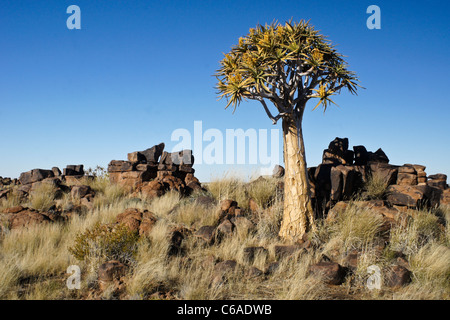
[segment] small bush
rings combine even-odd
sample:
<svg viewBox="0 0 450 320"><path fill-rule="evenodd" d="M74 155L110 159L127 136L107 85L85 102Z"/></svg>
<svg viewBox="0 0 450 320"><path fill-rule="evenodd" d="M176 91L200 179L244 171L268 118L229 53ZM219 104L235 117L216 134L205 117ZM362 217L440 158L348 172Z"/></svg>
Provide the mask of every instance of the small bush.
<svg viewBox="0 0 450 320"><path fill-rule="evenodd" d="M31 204L31 207L39 211L44 211L48 210L51 206L55 204L55 199L58 198L58 191L56 187L52 184L48 183L41 183L35 190L31 192L30 200Z"/></svg>
<svg viewBox="0 0 450 320"><path fill-rule="evenodd" d="M270 178L268 179L261 178L249 183L246 188L248 194L250 198L254 199L260 208L266 208L274 203L276 199L277 193L277 188L276 179Z"/></svg>
<svg viewBox="0 0 450 320"><path fill-rule="evenodd" d="M231 175L226 175L224 178L216 179L207 184L207 188L214 198L218 200L230 199L234 200L238 202L239 206L244 207L248 206L248 196L244 181L238 177L235 177Z"/></svg>
<svg viewBox="0 0 450 320"><path fill-rule="evenodd" d="M393 251L401 251L407 255L410 255L415 253L422 247L428 243L440 238L442 231L438 222L439 218L430 212L419 210L417 211L412 211L414 217L409 219L406 226L399 225L391 230L390 239L390 245Z"/></svg>
<svg viewBox="0 0 450 320"><path fill-rule="evenodd" d="M353 204L349 204L345 211L337 217L337 222L330 227L333 236L339 238L344 245L344 250L361 249L371 244L380 234L384 222L382 217L379 215L366 208L361 208Z"/></svg>
<svg viewBox="0 0 450 320"><path fill-rule="evenodd" d="M386 197L387 193L388 184L386 183L385 179L376 174L372 174L368 179L364 186L364 190L363 195L364 198L370 200L384 199Z"/></svg>
<svg viewBox="0 0 450 320"><path fill-rule="evenodd" d="M87 230L83 233L76 236L75 244L67 250L77 259L88 263L95 262L102 260L106 261L111 260L118 260L124 263L128 263L132 262L137 251L137 246L139 238L138 234L132 231L131 232L127 226L121 224L115 225L103 225L97 224L92 228Z"/></svg>
<svg viewBox="0 0 450 320"><path fill-rule="evenodd" d="M4 209L17 206L21 204L24 200L19 192L16 187L12 187L9 192L6 198L7 199L0 199L0 212Z"/></svg>

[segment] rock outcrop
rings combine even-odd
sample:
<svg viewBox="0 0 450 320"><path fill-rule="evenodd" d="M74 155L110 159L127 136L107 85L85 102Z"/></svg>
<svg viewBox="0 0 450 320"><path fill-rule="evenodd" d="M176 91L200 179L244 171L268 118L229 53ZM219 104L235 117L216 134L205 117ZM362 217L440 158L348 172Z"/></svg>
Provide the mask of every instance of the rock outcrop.
<svg viewBox="0 0 450 320"><path fill-rule="evenodd" d="M381 148L374 152L370 152L363 146L354 146L353 150L349 150L349 142L347 138L340 138L336 137L324 151L322 163L315 167L308 168L308 174L313 205L317 216L322 217L338 202L352 199L356 195L363 192L365 184L372 178L379 179L387 186L387 205L401 209L427 207L436 207L442 204L450 205L449 198L450 194L447 183L447 176L443 174L426 175L425 166L416 164L393 165L389 163L389 159ZM274 170L274 174L281 171L278 165Z"/></svg>
<svg viewBox="0 0 450 320"><path fill-rule="evenodd" d="M128 154L128 160L112 160L107 167L111 182L120 184L132 192L141 193L145 196L152 198L163 195L166 191L175 190L186 196L196 190L202 190L200 182L194 175L195 171L193 168L194 158L191 150L185 150L171 153L164 151L164 142L145 150L133 152Z"/></svg>

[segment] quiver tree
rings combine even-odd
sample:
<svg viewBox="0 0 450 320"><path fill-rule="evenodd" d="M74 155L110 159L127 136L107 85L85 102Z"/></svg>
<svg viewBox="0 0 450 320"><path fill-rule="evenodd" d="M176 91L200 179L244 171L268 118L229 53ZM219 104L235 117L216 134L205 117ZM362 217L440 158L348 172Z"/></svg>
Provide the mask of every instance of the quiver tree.
<svg viewBox="0 0 450 320"><path fill-rule="evenodd" d="M251 28L246 36L239 38L239 42L224 57L220 62L220 68L215 75L218 80L217 87L221 98L226 97L228 101L226 108L232 105L235 109L245 98L259 101L274 125L281 119L284 139L284 157L285 173L284 196L284 210L283 219L279 234L284 239L294 241L303 236L305 232L315 227L310 194L302 130L302 119L307 101L313 98L319 99L313 110L321 105L325 111L332 101L330 97L338 93L344 88L348 89L352 94L356 93L358 85L355 73L348 70L342 55L338 53L330 42L307 22L293 23L289 20L284 26L275 22L270 25ZM266 101L271 101L277 113L272 113Z"/></svg>

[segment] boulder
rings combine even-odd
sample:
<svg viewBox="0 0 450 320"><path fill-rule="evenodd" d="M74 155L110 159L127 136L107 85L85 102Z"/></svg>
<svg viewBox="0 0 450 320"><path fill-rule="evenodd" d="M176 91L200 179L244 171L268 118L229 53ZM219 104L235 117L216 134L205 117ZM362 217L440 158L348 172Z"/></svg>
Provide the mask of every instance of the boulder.
<svg viewBox="0 0 450 320"><path fill-rule="evenodd" d="M403 266L397 265L393 265L388 271L385 280L385 284L389 287L399 287L404 286L411 282L411 277L412 273L408 269Z"/></svg>
<svg viewBox="0 0 450 320"><path fill-rule="evenodd" d="M153 179L157 177L157 167L156 165L142 164L137 164L135 170L141 172L143 172L145 175L146 179Z"/></svg>
<svg viewBox="0 0 450 320"><path fill-rule="evenodd" d="M114 172L124 172L136 170L135 169L136 164L129 161L117 160L112 160L108 165L108 171L109 173Z"/></svg>
<svg viewBox="0 0 450 320"><path fill-rule="evenodd" d="M302 250L303 250L303 247L300 245L297 244L293 245L277 245L274 247L274 251L276 259L280 259L288 257L293 255Z"/></svg>
<svg viewBox="0 0 450 320"><path fill-rule="evenodd" d="M387 192L388 192L387 200L391 205L406 206L412 208L416 208L426 206L438 206L439 202L442 192L440 189L428 186L428 185L413 186L407 185L393 185L388 188Z"/></svg>
<svg viewBox="0 0 450 320"><path fill-rule="evenodd" d="M329 261L323 261L310 266L309 270L314 276L318 276L322 277L327 284L336 285L342 284L345 278L346 274L346 269L337 263Z"/></svg>
<svg viewBox="0 0 450 320"><path fill-rule="evenodd" d="M184 195L185 191L185 183L179 178L174 176L168 175L159 181L161 181L161 182L164 186L166 190L177 191Z"/></svg>
<svg viewBox="0 0 450 320"><path fill-rule="evenodd" d="M350 199L357 190L362 186L363 182L359 172L358 172L351 166L347 166L340 165L331 168L330 178L331 182L331 187L330 200L336 201Z"/></svg>
<svg viewBox="0 0 450 320"><path fill-rule="evenodd" d="M380 178L385 184L389 186L390 185L396 184L397 180L398 172L398 166L391 165L386 163L374 162L370 162L369 165L371 175L374 177Z"/></svg>
<svg viewBox="0 0 450 320"><path fill-rule="evenodd" d="M46 223L51 222L51 220L48 216L38 212L32 209L27 209L19 211L11 216L9 222L11 230L30 227Z"/></svg>
<svg viewBox="0 0 450 320"><path fill-rule="evenodd" d="M399 172L397 178L397 185L417 185L418 183L417 175L416 174Z"/></svg>
<svg viewBox="0 0 450 320"><path fill-rule="evenodd" d="M432 187L438 188L442 190L445 190L447 187L447 176L444 174L436 174L434 175L430 175L428 178L427 184Z"/></svg>
<svg viewBox="0 0 450 320"><path fill-rule="evenodd" d="M197 238L201 239L208 244L212 244L215 240L216 236L216 228L213 226L202 226L201 228L197 230L198 231L194 234Z"/></svg>
<svg viewBox="0 0 450 320"><path fill-rule="evenodd" d="M369 158L367 150L364 146L360 145L361 146L353 146L354 154L354 163L355 165L364 166L367 164Z"/></svg>
<svg viewBox="0 0 450 320"><path fill-rule="evenodd" d="M104 291L106 289L112 284L118 281L124 276L126 275L128 268L126 265L117 260L113 260L104 263L99 266L98 273L98 281L100 290Z"/></svg>
<svg viewBox="0 0 450 320"><path fill-rule="evenodd" d="M170 255L178 255L182 253L183 251L182 247L182 243L187 236L191 234L190 230L184 227L177 226L170 231L169 236L169 241L170 245L168 253Z"/></svg>
<svg viewBox="0 0 450 320"><path fill-rule="evenodd" d="M188 149L177 152L173 152L169 154L168 153L167 161L169 157L171 159L171 163L182 166L183 165L190 166L192 167L194 163L194 158L192 150Z"/></svg>
<svg viewBox="0 0 450 320"><path fill-rule="evenodd" d="M257 268L252 266L252 267L245 269L244 275L246 278L251 279L264 275L264 272Z"/></svg>
<svg viewBox="0 0 450 320"><path fill-rule="evenodd" d="M385 164L389 163L389 159L381 148L379 148L376 152L372 153L373 152L368 152L368 162L387 163Z"/></svg>
<svg viewBox="0 0 450 320"><path fill-rule="evenodd" d="M222 200L220 203L220 207L222 211L227 211L231 208L233 207L237 207L237 202L233 200L229 199L225 199L227 200Z"/></svg>
<svg viewBox="0 0 450 320"><path fill-rule="evenodd" d="M227 277L228 276L235 271L238 265L236 261L232 260L226 260L216 264L213 269L212 282L213 285L217 285L225 281L226 281Z"/></svg>
<svg viewBox="0 0 450 320"><path fill-rule="evenodd" d="M251 246L253 247L245 247L243 250L243 259L246 263L250 264L253 263L254 260L256 256L263 256L267 257L269 253L267 249L261 246L255 247Z"/></svg>
<svg viewBox="0 0 450 320"><path fill-rule="evenodd" d="M195 201L198 205L208 208L212 208L216 206L217 205L217 201L214 197L202 195L201 195L197 197Z"/></svg>
<svg viewBox="0 0 450 320"><path fill-rule="evenodd" d="M76 186L72 186L71 190L71 194L72 198L80 199L90 194L91 195L95 194L94 193L90 186L84 185L80 185Z"/></svg>
<svg viewBox="0 0 450 320"><path fill-rule="evenodd" d="M417 173L415 169L412 165L408 164L406 164L404 165L399 167L398 169L398 173L415 174Z"/></svg>
<svg viewBox="0 0 450 320"><path fill-rule="evenodd" d="M137 152L128 153L127 158L129 162L134 163L146 163L147 161L145 156L140 152L136 151Z"/></svg>
<svg viewBox="0 0 450 320"><path fill-rule="evenodd" d="M440 198L440 203L441 205L445 205L450 206L450 189L447 189L443 191Z"/></svg>
<svg viewBox="0 0 450 320"><path fill-rule="evenodd" d="M63 175L66 176L82 176L85 174L83 165L67 165L65 169L63 169Z"/></svg>
<svg viewBox="0 0 450 320"><path fill-rule="evenodd" d="M235 227L233 223L228 219L226 219L217 227L217 231L219 236L231 236L233 233L234 227Z"/></svg>
<svg viewBox="0 0 450 320"><path fill-rule="evenodd" d="M144 157L147 163L150 164L157 164L163 152L165 145L164 143L160 143L160 144L154 146L150 148L140 152Z"/></svg>
<svg viewBox="0 0 450 320"><path fill-rule="evenodd" d="M68 186L81 185L86 182L83 181L84 178L88 178L89 180L89 176L86 176L78 175L76 176L63 176L63 180L64 180L66 185Z"/></svg>
<svg viewBox="0 0 450 320"><path fill-rule="evenodd" d="M152 180L154 181L147 182L143 184L140 188L140 190L144 196L148 197L149 198L159 197L163 195L165 193L165 189L163 183L157 180Z"/></svg>
<svg viewBox="0 0 450 320"><path fill-rule="evenodd" d="M285 172L285 171L284 167L283 167L279 165L275 165L274 169L273 170L272 177L276 178L280 178L284 176Z"/></svg>
<svg viewBox="0 0 450 320"><path fill-rule="evenodd" d="M10 190L9 189L5 189L1 190L0 188L0 199L5 198L7 198L9 193L10 193Z"/></svg>
<svg viewBox="0 0 450 320"><path fill-rule="evenodd" d="M324 150L322 164L332 164L339 165L337 164L349 165L353 164L353 159L354 155L353 152L348 150L348 138L339 138L337 137L329 144L328 149Z"/></svg>
<svg viewBox="0 0 450 320"><path fill-rule="evenodd" d="M116 223L126 225L130 230L134 232L139 233L139 235L146 235L150 232L157 220L153 214L147 210L142 211L138 209L134 208L128 208L123 212L116 217Z"/></svg>
<svg viewBox="0 0 450 320"><path fill-rule="evenodd" d="M27 208L25 208L21 206L14 206L16 207L11 207L4 210L3 211L4 213L8 213L15 214L22 211L26 209Z"/></svg>
<svg viewBox="0 0 450 320"><path fill-rule="evenodd" d="M29 184L40 181L44 180L46 178L54 177L54 174L52 170L37 169L33 169L33 170L27 172L21 173L20 177L19 178L19 182L23 185Z"/></svg>
<svg viewBox="0 0 450 320"><path fill-rule="evenodd" d="M60 177L62 174L61 170L57 167L54 167L51 169L55 177Z"/></svg>

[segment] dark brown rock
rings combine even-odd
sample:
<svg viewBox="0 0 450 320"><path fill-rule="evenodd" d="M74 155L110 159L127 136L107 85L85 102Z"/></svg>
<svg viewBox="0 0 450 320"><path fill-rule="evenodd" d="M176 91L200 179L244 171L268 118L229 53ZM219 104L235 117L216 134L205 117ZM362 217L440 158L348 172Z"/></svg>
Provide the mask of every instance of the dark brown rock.
<svg viewBox="0 0 450 320"><path fill-rule="evenodd" d="M123 213L119 214L116 218L116 223L122 224L126 225L129 229L134 232L139 233L139 235L147 235L152 229L157 220L153 214L147 210L141 211L135 208L127 208Z"/></svg>
<svg viewBox="0 0 450 320"><path fill-rule="evenodd" d="M54 177L54 174L52 170L37 169L33 169L33 170L26 172L22 173L19 178L19 182L24 185L26 184L30 184L36 182L44 180L46 178Z"/></svg>
<svg viewBox="0 0 450 320"><path fill-rule="evenodd" d="M230 220L226 219L217 227L217 231L220 236L230 236L233 234L234 226L234 225Z"/></svg>
<svg viewBox="0 0 450 320"><path fill-rule="evenodd" d="M93 195L94 193L90 186L84 185L80 185L76 186L72 186L71 190L71 194L72 198L80 199L88 195L89 194Z"/></svg>
<svg viewBox="0 0 450 320"><path fill-rule="evenodd" d="M389 163L389 159L382 149L380 147L378 150L373 153L371 152L368 153L368 161L370 162L387 163L385 164Z"/></svg>
<svg viewBox="0 0 450 320"><path fill-rule="evenodd" d="M55 177L59 177L63 174L62 173L58 167L54 167L51 169Z"/></svg>
<svg viewBox="0 0 450 320"><path fill-rule="evenodd" d="M210 196L206 196L203 195L199 196L195 200L197 204L207 208L211 208L217 205L217 203L216 199Z"/></svg>
<svg viewBox="0 0 450 320"><path fill-rule="evenodd" d="M411 282L411 272L407 269L404 267L399 265L395 265L390 268L386 276L386 282L385 284L389 287L398 287L406 285L410 282Z"/></svg>
<svg viewBox="0 0 450 320"><path fill-rule="evenodd" d="M164 143L160 143L160 144L154 146L150 148L140 152L145 158L146 162L150 164L157 164L163 152L165 145Z"/></svg>
<svg viewBox="0 0 450 320"><path fill-rule="evenodd" d="M144 163L146 162L146 158L142 153L135 151L137 152L128 153L127 158L129 162L134 163Z"/></svg>
<svg viewBox="0 0 450 320"><path fill-rule="evenodd" d="M284 167L283 167L279 165L275 165L275 166L273 170L272 176L275 178L280 178L284 176L285 172L285 171Z"/></svg>
<svg viewBox="0 0 450 320"><path fill-rule="evenodd" d="M83 165L67 165L66 168L63 169L63 175L66 176L82 176L85 174Z"/></svg>
<svg viewBox="0 0 450 320"><path fill-rule="evenodd" d="M279 267L279 262L275 261L275 262L270 263L265 270L264 274L265 273L267 275L273 274Z"/></svg>
<svg viewBox="0 0 450 320"><path fill-rule="evenodd" d="M233 200L229 199L225 200L223 200L220 202L220 206L222 211L226 211L226 212L232 207L237 207L237 202Z"/></svg>
<svg viewBox="0 0 450 320"><path fill-rule="evenodd" d="M161 182L164 186L166 190L177 191L183 194L185 191L185 187L186 187L183 181L179 178L174 176L168 175L161 180L160 179Z"/></svg>
<svg viewBox="0 0 450 320"><path fill-rule="evenodd" d="M338 264L334 262L322 261L310 267L310 272L314 275L323 277L326 283L334 285L339 285L344 281L346 274L345 268Z"/></svg>
<svg viewBox="0 0 450 320"><path fill-rule="evenodd" d="M213 226L202 226L195 234L196 237L203 240L204 241L208 244L212 244L215 240L216 236L216 228Z"/></svg>
<svg viewBox="0 0 450 320"><path fill-rule="evenodd" d="M251 267L246 269L244 274L246 278L253 279L251 278L256 278L262 276L264 273L259 269L255 267Z"/></svg>
<svg viewBox="0 0 450 320"><path fill-rule="evenodd" d="M302 250L303 250L303 247L300 245L295 244L297 245L278 245L274 247L275 255L276 258L279 259L285 258L293 255Z"/></svg>
<svg viewBox="0 0 450 320"><path fill-rule="evenodd" d="M364 146L360 145L362 146L355 146L353 147L355 160L354 159L354 164L357 165L365 166L367 164L368 160L368 154L367 150Z"/></svg>
<svg viewBox="0 0 450 320"><path fill-rule="evenodd" d="M140 189L143 195L149 198L153 198L162 196L165 192L164 184L157 180L152 180L154 181L147 182L142 185Z"/></svg>
<svg viewBox="0 0 450 320"><path fill-rule="evenodd" d="M268 256L268 250L265 248L260 246L258 247L245 247L243 250L243 260L247 263L251 264L254 260L257 255L261 255Z"/></svg>
<svg viewBox="0 0 450 320"><path fill-rule="evenodd" d="M25 208L21 206L16 206L14 207L8 208L3 211L5 213L10 213L15 214L22 211L26 209L27 208Z"/></svg>
<svg viewBox="0 0 450 320"><path fill-rule="evenodd" d="M113 160L109 163L108 168L108 172L122 172L131 171L135 170L135 166L137 165L129 161L117 160Z"/></svg>
<svg viewBox="0 0 450 320"><path fill-rule="evenodd" d="M415 169L412 165L408 164L406 164L398 168L398 173L417 174Z"/></svg>
<svg viewBox="0 0 450 320"><path fill-rule="evenodd" d="M447 176L444 174L436 174L434 175L430 175L428 178L427 184L432 187L438 188L442 190L445 190L447 187Z"/></svg>
<svg viewBox="0 0 450 320"><path fill-rule="evenodd" d="M417 180L417 175L414 173L407 173L399 172L398 175L397 180L397 184L400 185L417 185L418 181Z"/></svg>
<svg viewBox="0 0 450 320"><path fill-rule="evenodd" d="M13 229L26 228L50 222L50 218L43 214L33 210L29 209L25 210L22 210L11 216L10 221L10 229L13 230Z"/></svg>
<svg viewBox="0 0 450 320"><path fill-rule="evenodd" d="M236 261L232 260L226 260L216 264L214 267L213 276L213 284L217 284L227 280L227 276L228 276L235 271L238 265L237 265Z"/></svg>
<svg viewBox="0 0 450 320"><path fill-rule="evenodd" d="M446 205L450 206L450 189L447 189L443 191L440 198L440 204L442 205Z"/></svg>
<svg viewBox="0 0 450 320"><path fill-rule="evenodd" d="M98 280L99 286L102 291L106 289L110 285L116 281L119 281L122 277L126 275L128 268L126 265L117 260L113 260L107 262L100 265L98 271Z"/></svg>
<svg viewBox="0 0 450 320"><path fill-rule="evenodd" d="M391 165L384 163L370 163L369 165L371 174L373 177L377 177L383 180L386 185L391 185L396 184L397 180L398 172L398 166Z"/></svg>
<svg viewBox="0 0 450 320"><path fill-rule="evenodd" d="M169 255L178 255L183 253L183 251L182 244L184 239L192 233L189 229L182 227L175 227L177 228L172 229L169 236L170 242L169 252L168 250Z"/></svg>
<svg viewBox="0 0 450 320"><path fill-rule="evenodd" d="M407 206L413 208L421 207L426 206L435 206L439 204L439 200L441 193L440 189L434 188L427 185L414 186L404 185L393 185L388 188L388 194L387 198L388 202L392 205Z"/></svg>

